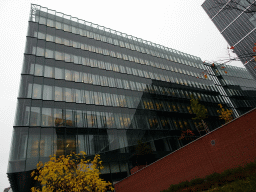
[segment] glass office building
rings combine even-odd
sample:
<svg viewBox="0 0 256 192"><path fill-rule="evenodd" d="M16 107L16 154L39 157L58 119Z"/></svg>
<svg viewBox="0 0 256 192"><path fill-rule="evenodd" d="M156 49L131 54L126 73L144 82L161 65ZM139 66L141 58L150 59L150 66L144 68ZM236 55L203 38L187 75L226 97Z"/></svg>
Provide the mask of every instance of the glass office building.
<svg viewBox="0 0 256 192"><path fill-rule="evenodd" d="M230 107L236 110L236 111L239 115L239 116L252 109L256 107L256 84L254 79L248 72L245 68L238 67L226 65L225 67L221 64L217 64L212 65L208 64L212 69L215 74L216 77L219 85L222 90L223 94L227 96L228 99L230 99L231 103Z"/></svg>
<svg viewBox="0 0 256 192"><path fill-rule="evenodd" d="M96 154L100 154L104 168L101 172L101 178L112 182L120 180L128 176L133 165L131 161L138 140L148 143L152 148L156 160L184 146L188 141L178 140L182 130L191 129L195 134L195 138L199 137L196 127L198 122L192 120L193 114L190 107L190 94L206 106L209 116L206 121L211 131L224 123L219 120L217 111L219 102L231 109L230 100L217 86L214 72L210 66L204 65L200 58L147 41L67 15L36 5L31 5L31 9L20 85L12 142L7 173L13 191L27 191L35 184L30 177L30 173L36 168L36 164L40 161L44 162L49 161L49 155L65 155L75 152L85 151L90 159Z"/></svg>
<svg viewBox="0 0 256 192"><path fill-rule="evenodd" d="M256 55L253 51L256 41L256 14L255 10L256 2L255 0L230 0L232 1L225 0L219 1L213 0L206 0L202 5L203 8L230 46L234 46L234 51L247 69L256 81L256 61L253 57L253 55Z"/></svg>

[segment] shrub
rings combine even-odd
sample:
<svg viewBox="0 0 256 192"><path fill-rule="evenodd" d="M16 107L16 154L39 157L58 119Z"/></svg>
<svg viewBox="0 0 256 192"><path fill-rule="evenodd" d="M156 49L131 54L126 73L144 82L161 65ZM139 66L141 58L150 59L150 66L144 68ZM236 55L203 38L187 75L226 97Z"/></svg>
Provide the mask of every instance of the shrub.
<svg viewBox="0 0 256 192"><path fill-rule="evenodd" d="M217 191L221 191L225 192L230 191L235 191L252 192L256 191L256 158L255 161L251 162L244 166L245 167L240 166L236 168L226 170L221 173L216 173L216 172L203 178L196 178L191 180L190 182L186 181L180 183L175 185L172 184L167 190L161 191L164 192L169 192L182 191L186 192L191 191L204 191L208 189L209 189L208 192Z"/></svg>
<svg viewBox="0 0 256 192"><path fill-rule="evenodd" d="M201 178L196 178L192 180L191 180L189 184L189 186L194 186L195 185L204 183L205 179Z"/></svg>
<svg viewBox="0 0 256 192"><path fill-rule="evenodd" d="M220 174L215 172L214 173L205 177L206 180L209 181L216 181L217 182L219 180L220 176Z"/></svg>

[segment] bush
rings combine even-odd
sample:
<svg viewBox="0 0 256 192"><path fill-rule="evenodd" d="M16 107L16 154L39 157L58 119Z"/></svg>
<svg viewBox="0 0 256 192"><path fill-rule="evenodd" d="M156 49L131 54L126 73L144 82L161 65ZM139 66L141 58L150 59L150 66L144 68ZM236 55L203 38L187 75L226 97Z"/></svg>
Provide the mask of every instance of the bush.
<svg viewBox="0 0 256 192"><path fill-rule="evenodd" d="M205 177L206 180L209 181L215 181L215 182L219 181L220 175L220 173L218 173L214 172L214 173Z"/></svg>
<svg viewBox="0 0 256 192"><path fill-rule="evenodd" d="M191 184L188 186L193 186L199 184L201 184L205 182L205 179L201 178L196 178L192 180L191 180L189 184Z"/></svg>
<svg viewBox="0 0 256 192"><path fill-rule="evenodd" d="M245 167L240 166L236 168L226 170L221 173L216 173L216 172L203 178L197 178L193 179L189 182L190 181L185 181L175 185L171 185L167 190L161 191L163 192L188 191L200 191L209 189L209 192L212 191L237 191L241 190L246 191L256 191L256 158L255 161L251 162L244 166ZM185 188L189 188L186 191ZM191 189L194 188L193 190ZM185 190L180 190L183 189Z"/></svg>

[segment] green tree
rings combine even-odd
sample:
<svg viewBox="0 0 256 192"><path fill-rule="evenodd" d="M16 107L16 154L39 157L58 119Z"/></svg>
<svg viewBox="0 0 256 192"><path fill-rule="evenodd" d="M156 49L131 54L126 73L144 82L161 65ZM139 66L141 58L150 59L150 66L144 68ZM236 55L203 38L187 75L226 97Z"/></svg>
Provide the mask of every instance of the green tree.
<svg viewBox="0 0 256 192"><path fill-rule="evenodd" d="M42 188L38 188L32 187L31 190L33 192L67 192L65 191L74 192L79 192L106 191L107 189L114 190L111 183L109 181L108 183L99 178L100 172L99 170L104 168L101 164L100 157L99 155L95 155L94 159L91 163L91 160L84 160L86 153L81 151L81 156L74 153L66 156L66 158L64 155L58 158L50 156L50 161L45 163L39 162L37 165L37 170L32 172L31 175L33 179L39 181L41 184Z"/></svg>

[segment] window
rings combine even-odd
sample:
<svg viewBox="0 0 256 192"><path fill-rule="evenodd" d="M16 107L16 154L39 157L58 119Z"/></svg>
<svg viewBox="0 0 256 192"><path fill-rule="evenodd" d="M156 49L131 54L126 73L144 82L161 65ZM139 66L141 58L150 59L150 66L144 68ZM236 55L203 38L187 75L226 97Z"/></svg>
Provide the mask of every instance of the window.
<svg viewBox="0 0 256 192"><path fill-rule="evenodd" d="M113 70L113 71L118 72L119 72L119 68L118 65L114 64L112 64Z"/></svg>
<svg viewBox="0 0 256 192"><path fill-rule="evenodd" d="M42 126L53 126L53 118L52 109L50 108L42 108Z"/></svg>
<svg viewBox="0 0 256 192"><path fill-rule="evenodd" d="M71 58L70 54L65 53L65 60L66 62L70 62L70 58Z"/></svg>
<svg viewBox="0 0 256 192"><path fill-rule="evenodd" d="M75 102L78 103L82 103L81 91L77 89L74 90L75 94Z"/></svg>
<svg viewBox="0 0 256 192"><path fill-rule="evenodd" d="M40 108L38 107L31 107L30 120L30 126L40 126Z"/></svg>
<svg viewBox="0 0 256 192"><path fill-rule="evenodd" d="M55 69L55 79L64 79L64 69L56 68Z"/></svg>
<svg viewBox="0 0 256 192"><path fill-rule="evenodd" d="M33 54L34 54L37 56L44 56L44 49L39 47L37 47L36 52L35 54L34 52L35 49L33 49Z"/></svg>
<svg viewBox="0 0 256 192"><path fill-rule="evenodd" d="M54 78L53 77L53 68L48 66L45 66L44 73L44 77Z"/></svg>
<svg viewBox="0 0 256 192"><path fill-rule="evenodd" d="M63 100L62 95L62 88L60 87L55 87L55 101L62 101Z"/></svg>
<svg viewBox="0 0 256 192"><path fill-rule="evenodd" d="M42 17L40 17L39 21L39 25L40 24L46 25L46 18Z"/></svg>
<svg viewBox="0 0 256 192"><path fill-rule="evenodd" d="M118 52L116 53L117 57L118 58L122 59L122 54L121 54Z"/></svg>
<svg viewBox="0 0 256 192"><path fill-rule="evenodd" d="M77 82L81 82L81 80L79 76L79 72L75 71L73 73L73 81Z"/></svg>
<svg viewBox="0 0 256 192"><path fill-rule="evenodd" d="M129 61L133 62L134 60L132 56L128 55L128 57Z"/></svg>
<svg viewBox="0 0 256 192"><path fill-rule="evenodd" d="M47 26L51 27L55 27L54 22L53 20L47 19Z"/></svg>
<svg viewBox="0 0 256 192"><path fill-rule="evenodd" d="M125 47L128 49L130 49L130 47L129 43L125 42Z"/></svg>
<svg viewBox="0 0 256 192"><path fill-rule="evenodd" d="M81 64L81 57L80 56L76 56L74 55L73 57L75 65L76 64Z"/></svg>
<svg viewBox="0 0 256 192"><path fill-rule="evenodd" d="M132 69L133 75L138 76L137 69L133 68Z"/></svg>
<svg viewBox="0 0 256 192"><path fill-rule="evenodd" d="M126 73L125 67L120 65L119 67L121 72L122 73Z"/></svg>
<svg viewBox="0 0 256 192"><path fill-rule="evenodd" d="M109 83L109 87L116 87L114 78L109 77L108 79Z"/></svg>
<svg viewBox="0 0 256 192"><path fill-rule="evenodd" d="M142 71L140 70L138 70L138 73L140 77L144 77L144 75Z"/></svg>
<svg viewBox="0 0 256 192"><path fill-rule="evenodd" d="M119 88L123 88L122 82L121 79L116 79L118 89Z"/></svg>
<svg viewBox="0 0 256 192"><path fill-rule="evenodd" d="M55 59L58 60L63 60L63 57L61 52L55 51Z"/></svg>
<svg viewBox="0 0 256 192"><path fill-rule="evenodd" d="M43 76L43 66L38 64L35 64L35 68L34 75L37 76Z"/></svg>
<svg viewBox="0 0 256 192"><path fill-rule="evenodd" d="M57 37L55 37L55 41L57 44L61 44L62 42L61 38Z"/></svg>
<svg viewBox="0 0 256 192"><path fill-rule="evenodd" d="M33 84L33 88L32 99L41 99L42 91L42 85L37 84Z"/></svg>
<svg viewBox="0 0 256 192"><path fill-rule="evenodd" d="M70 70L65 70L65 80L72 81L72 74Z"/></svg>
<svg viewBox="0 0 256 192"><path fill-rule="evenodd" d="M63 126L63 116L62 109L54 109L54 125L55 127L59 127Z"/></svg>
<svg viewBox="0 0 256 192"><path fill-rule="evenodd" d="M63 39L64 43L64 45L69 46L70 46L70 44L69 40L65 39Z"/></svg>
<svg viewBox="0 0 256 192"><path fill-rule="evenodd" d="M56 21L56 27L55 25L56 29L62 29L62 23Z"/></svg>
<svg viewBox="0 0 256 192"><path fill-rule="evenodd" d="M120 47L125 47L124 42L120 41L119 40Z"/></svg>
<svg viewBox="0 0 256 192"><path fill-rule="evenodd" d="M46 36L46 41L49 41L54 42L54 37L48 34Z"/></svg>
<svg viewBox="0 0 256 192"><path fill-rule="evenodd" d="M80 43L78 42L73 41L73 47L76 48L80 48Z"/></svg>
<svg viewBox="0 0 256 192"><path fill-rule="evenodd" d="M131 68L127 67L126 68L127 74L132 74Z"/></svg>
<svg viewBox="0 0 256 192"><path fill-rule="evenodd" d="M99 61L98 66L100 67L98 68L105 69L105 63L103 61Z"/></svg>
<svg viewBox="0 0 256 192"><path fill-rule="evenodd" d="M123 80L124 89L130 89L130 88L129 84L127 80Z"/></svg>
<svg viewBox="0 0 256 192"><path fill-rule="evenodd" d="M70 25L64 24L64 31L72 32L71 31L70 27L71 28L72 27L68 26Z"/></svg>
<svg viewBox="0 0 256 192"><path fill-rule="evenodd" d="M103 49L103 54L105 55L109 55L109 51L105 49Z"/></svg>
<svg viewBox="0 0 256 192"><path fill-rule="evenodd" d="M105 62L106 70L112 70L112 66L111 63L106 62L106 64Z"/></svg>
<svg viewBox="0 0 256 192"><path fill-rule="evenodd" d="M113 38L114 44L115 45L119 46L118 40L114 39Z"/></svg>
<svg viewBox="0 0 256 192"><path fill-rule="evenodd" d="M130 80L131 90L137 90L136 87L135 82L131 81Z"/></svg>
<svg viewBox="0 0 256 192"><path fill-rule="evenodd" d="M71 90L70 88L69 88L65 88L65 101L68 102L73 102L72 97L71 93L72 95Z"/></svg>
<svg viewBox="0 0 256 192"><path fill-rule="evenodd" d="M52 96L52 92L53 94L52 90L52 86L44 85L43 92L43 100L52 100L53 99Z"/></svg>
<svg viewBox="0 0 256 192"><path fill-rule="evenodd" d="M145 78L150 78L150 77L147 71L143 71L144 73Z"/></svg>

